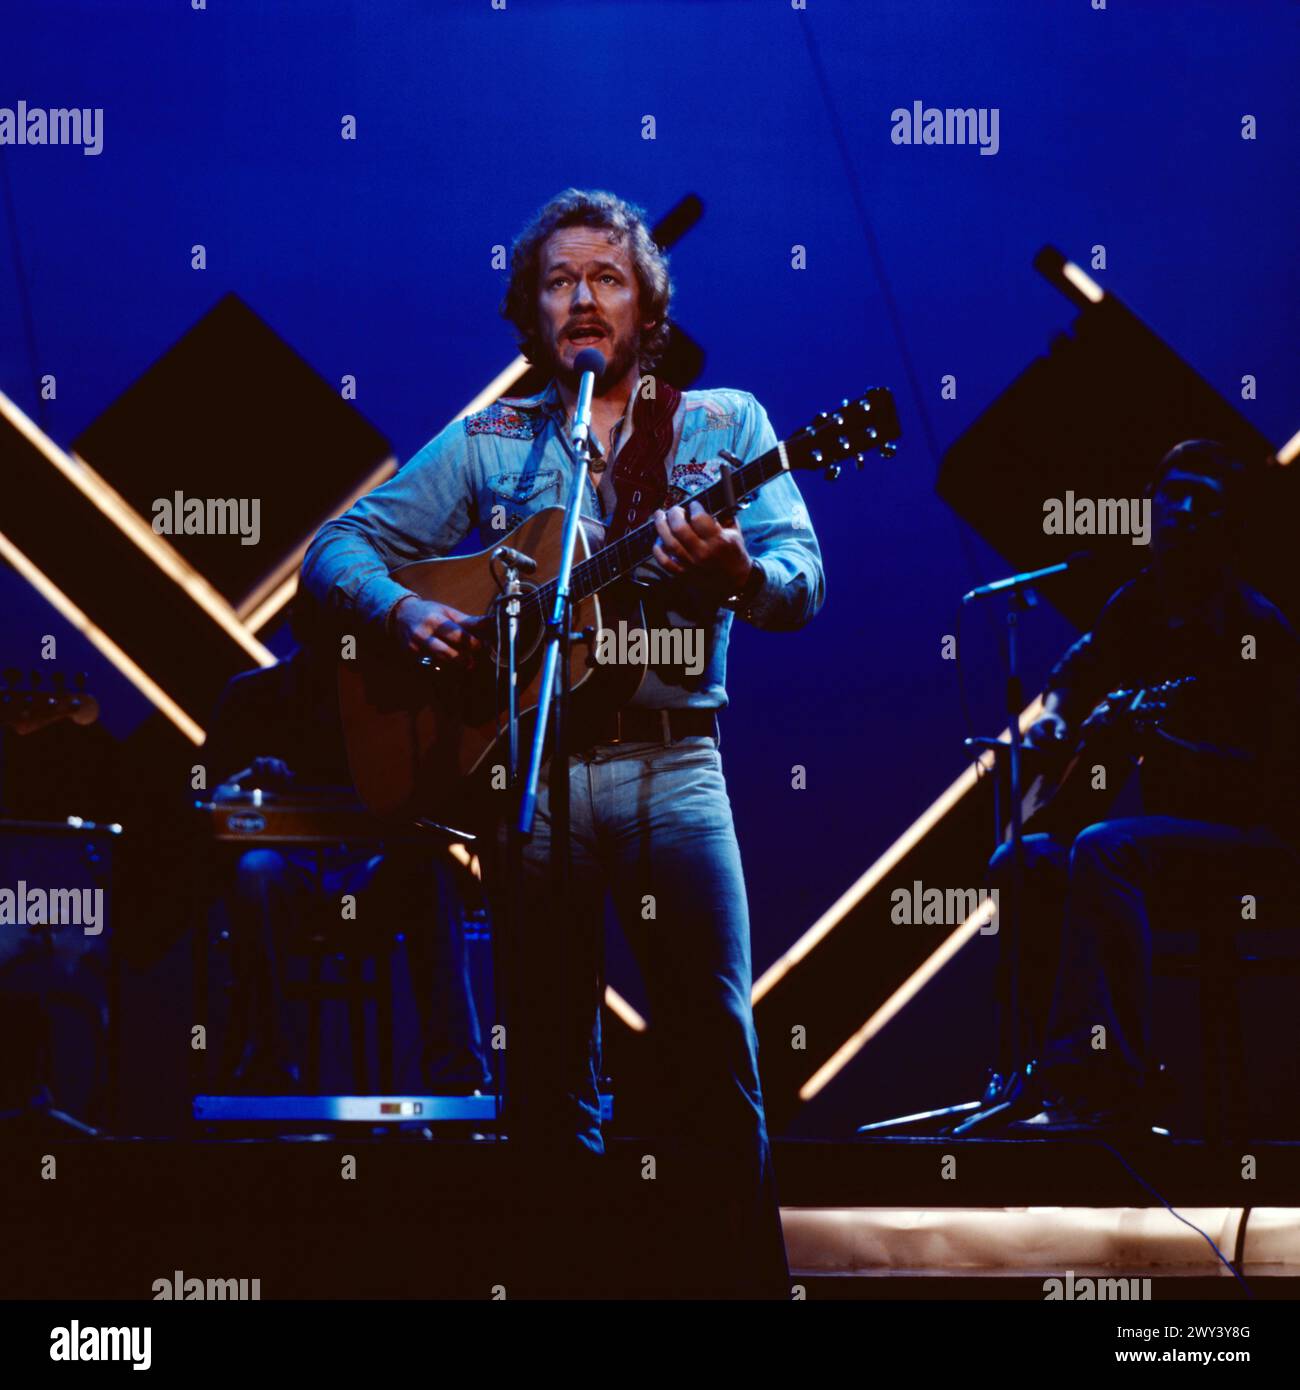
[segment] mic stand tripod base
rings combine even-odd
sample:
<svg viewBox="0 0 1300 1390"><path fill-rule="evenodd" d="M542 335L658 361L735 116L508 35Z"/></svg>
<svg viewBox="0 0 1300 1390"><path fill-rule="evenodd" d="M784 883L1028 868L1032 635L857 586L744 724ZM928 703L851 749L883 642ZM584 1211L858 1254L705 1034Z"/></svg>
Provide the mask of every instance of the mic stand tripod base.
<svg viewBox="0 0 1300 1390"><path fill-rule="evenodd" d="M953 1128L951 1132L954 1137L962 1137L979 1127L1000 1118L1005 1120L1009 1113L1020 1101L1026 1093L1026 1079L1024 1073L1017 1070L1012 1072L1003 1081L992 1099L987 1094L977 1112Z"/></svg>
<svg viewBox="0 0 1300 1390"><path fill-rule="evenodd" d="M69 1138L78 1136L88 1138L100 1138L100 1130L55 1107L52 1102L27 1106L13 1110L0 1111L0 1136L8 1138Z"/></svg>
<svg viewBox="0 0 1300 1390"><path fill-rule="evenodd" d="M958 1123L939 1129L939 1133L960 1138L979 1127L999 1118L1006 1118L1026 1093L1026 1081L1022 1073L1016 1070L1005 1077L994 1075L981 1098L931 1110L891 1118L859 1126L855 1132L859 1134L885 1134L891 1131L961 1117Z"/></svg>
<svg viewBox="0 0 1300 1390"><path fill-rule="evenodd" d="M927 1111L887 1119L858 1126L854 1133L859 1135L884 1132L965 1114L977 1109L985 1102L982 1101L970 1101Z"/></svg>

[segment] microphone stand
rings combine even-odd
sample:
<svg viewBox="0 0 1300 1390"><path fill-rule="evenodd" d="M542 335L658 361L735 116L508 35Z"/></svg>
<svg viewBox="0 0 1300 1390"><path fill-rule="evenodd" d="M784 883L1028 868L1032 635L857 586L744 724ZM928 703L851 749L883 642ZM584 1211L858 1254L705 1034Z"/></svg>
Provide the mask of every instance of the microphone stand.
<svg viewBox="0 0 1300 1390"><path fill-rule="evenodd" d="M1005 1113L1024 1096L1031 1059L1028 1055L1022 992L1023 924L1026 870L1023 829L1022 765L1023 740L1020 728L1020 713L1024 706L1024 691L1019 672L1018 617L1038 602L1033 586L1040 581L1065 573L1091 558L1090 552L1081 551L1056 564L1017 574L973 589L963 597L963 604L985 597L1006 593L1010 599L1005 618L1007 675L1005 699L1009 733L1010 863L1010 910L1004 919L999 906L999 925L1008 927L1001 943L1008 969L1007 1021L1009 1034L1006 1075L993 1074L979 1108L952 1129L953 1136L962 1136Z"/></svg>
<svg viewBox="0 0 1300 1390"><path fill-rule="evenodd" d="M503 596L498 599L506 614L506 712L508 739L507 784L512 796L517 789L519 769L518 648L521 585L519 564L522 559L507 547L500 547L493 557L503 559L506 580ZM522 843L516 822L511 817L506 824L505 900L504 904L506 949L500 953L508 970L506 988L496 988L498 1008L508 1036L511 1023L509 1015L513 983L518 974L519 934L522 924ZM510 1087L510 1079L503 1076L504 1067L497 1065L494 1069L496 1116L498 1137Z"/></svg>
<svg viewBox="0 0 1300 1390"><path fill-rule="evenodd" d="M571 439L575 465L567 503L553 606L544 631L545 651L530 758L513 835L519 844L512 867L518 871L514 889L517 905L522 904L522 842L532 837L548 722L552 733L548 806L551 840L552 910L559 924L556 940L564 986L558 1005L570 1014L568 954L569 904L571 886L569 752L570 660L572 612L571 579L582 507L589 476L591 404L596 379L605 369L605 359L597 350L588 348L578 354L574 365L581 374Z"/></svg>
<svg viewBox="0 0 1300 1390"><path fill-rule="evenodd" d="M1024 706L1024 693L1019 671L1018 616L1038 602L1032 586L1042 579L1068 572L1077 561L1088 557L1083 551L1060 563L982 585L963 595L962 603L1006 593L1010 599L1005 620L1007 671L1005 706L1010 743L995 745L1008 750L1010 813L1010 902L1007 914L998 906L1000 945L1008 966L1008 1023L1009 1043L1006 1075L995 1074L981 1099L862 1125L855 1130L859 1134L883 1132L920 1123L965 1115L949 1132L960 1137L1011 1109L1024 1093L1028 1068L1021 984L1022 932L1025 874L1021 762L1023 745L1019 716ZM968 747L988 747L988 739L967 740ZM995 796L996 834L1001 837L1001 825Z"/></svg>
<svg viewBox="0 0 1300 1390"><path fill-rule="evenodd" d="M1006 928L1001 943L1008 966L1008 1050L1006 1075L995 1075L980 1109L955 1126L952 1133L958 1137L1004 1113L1019 1100L1025 1089L1028 1059L1025 1046L1025 1026L1021 986L1022 935L1025 876L1022 787L1022 738L1019 715L1025 704L1018 662L1018 615L1038 602L1030 583L1041 575L1033 574L999 582L997 586L985 586L989 593L1008 591L1011 599L1005 615L1007 666L1005 705L1009 731L1010 867L1010 910L1004 918L999 904L999 925ZM1051 567L1051 573L1061 572L1068 566Z"/></svg>

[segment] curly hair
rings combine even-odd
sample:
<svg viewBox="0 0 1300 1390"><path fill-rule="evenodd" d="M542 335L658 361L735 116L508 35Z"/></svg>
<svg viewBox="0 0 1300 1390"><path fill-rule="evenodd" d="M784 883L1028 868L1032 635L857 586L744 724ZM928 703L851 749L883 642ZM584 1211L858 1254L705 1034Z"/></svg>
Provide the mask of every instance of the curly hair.
<svg viewBox="0 0 1300 1390"><path fill-rule="evenodd" d="M510 279L499 312L514 326L521 353L532 364L544 360L539 323L538 297L540 251L550 234L564 227L581 226L609 229L611 244L626 246L640 290L640 315L642 322L653 321L653 327L641 336L640 366L653 369L666 347L670 330L667 315L672 290L666 254L655 243L646 224L644 210L606 191L569 188L550 200L522 230L512 245Z"/></svg>

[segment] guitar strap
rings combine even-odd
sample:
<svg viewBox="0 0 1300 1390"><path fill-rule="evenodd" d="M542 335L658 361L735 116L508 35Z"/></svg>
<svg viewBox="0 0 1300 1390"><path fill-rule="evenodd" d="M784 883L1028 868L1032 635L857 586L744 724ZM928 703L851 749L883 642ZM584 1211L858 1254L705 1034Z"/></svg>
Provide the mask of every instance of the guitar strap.
<svg viewBox="0 0 1300 1390"><path fill-rule="evenodd" d="M605 536L605 546L638 527L665 501L668 488L667 474L668 454L674 439L674 418L683 393L661 378L655 378L655 395L650 399L638 392L633 411L631 437L619 452L612 467L611 478L616 500L613 515Z"/></svg>

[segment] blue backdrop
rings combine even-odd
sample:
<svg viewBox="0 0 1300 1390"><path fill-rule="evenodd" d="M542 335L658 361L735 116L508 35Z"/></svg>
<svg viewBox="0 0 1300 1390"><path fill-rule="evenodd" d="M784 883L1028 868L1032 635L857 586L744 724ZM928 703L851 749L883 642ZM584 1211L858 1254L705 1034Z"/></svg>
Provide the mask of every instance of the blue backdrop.
<svg viewBox="0 0 1300 1390"><path fill-rule="evenodd" d="M0 60L0 105L103 107L104 151L0 146L6 214L0 226L0 387L66 445L226 291L236 291L331 383L354 374L360 408L408 457L513 357L513 341L496 312L504 283L490 256L537 206L566 184L608 187L659 215L689 191L705 200L705 218L674 253L675 315L709 353L703 383L754 391L784 434L845 393L879 382L895 388L907 438L899 459L830 485L810 476L803 489L827 559L829 600L818 622L798 636L737 632L724 751L752 893L756 969L761 970L810 923L962 767L953 664L940 658L960 592L1003 567L933 495L937 456L1074 313L1029 265L1045 241L1082 260L1104 243L1109 268L1098 274L1234 402L1245 372L1258 378L1258 399L1239 406L1276 443L1296 429L1299 370L1291 336L1297 301L1296 7L1285 0L1049 0L857 0L605 3L212 0L198 12L182 0L50 1L7 11ZM892 144L890 112L913 104L999 108L1000 149ZM4 578L7 651L62 627L18 578ZM978 722L991 725L998 697L992 629L974 626L966 652ZM94 671L112 728L125 733L145 712L135 694L88 650L69 659ZM1045 611L1029 632L1028 675L1035 680L1071 632ZM822 1118L855 1112L853 1068L828 1092ZM880 255L874 263L849 182L856 179ZM35 382L56 375L57 399L40 402ZM807 790L791 789L791 765L807 767ZM193 244L207 247L207 269L191 269ZM1242 116L1257 118L1258 139L1242 140ZM956 399L940 399L944 375L956 376ZM343 116L356 116L356 140L341 139Z"/></svg>

